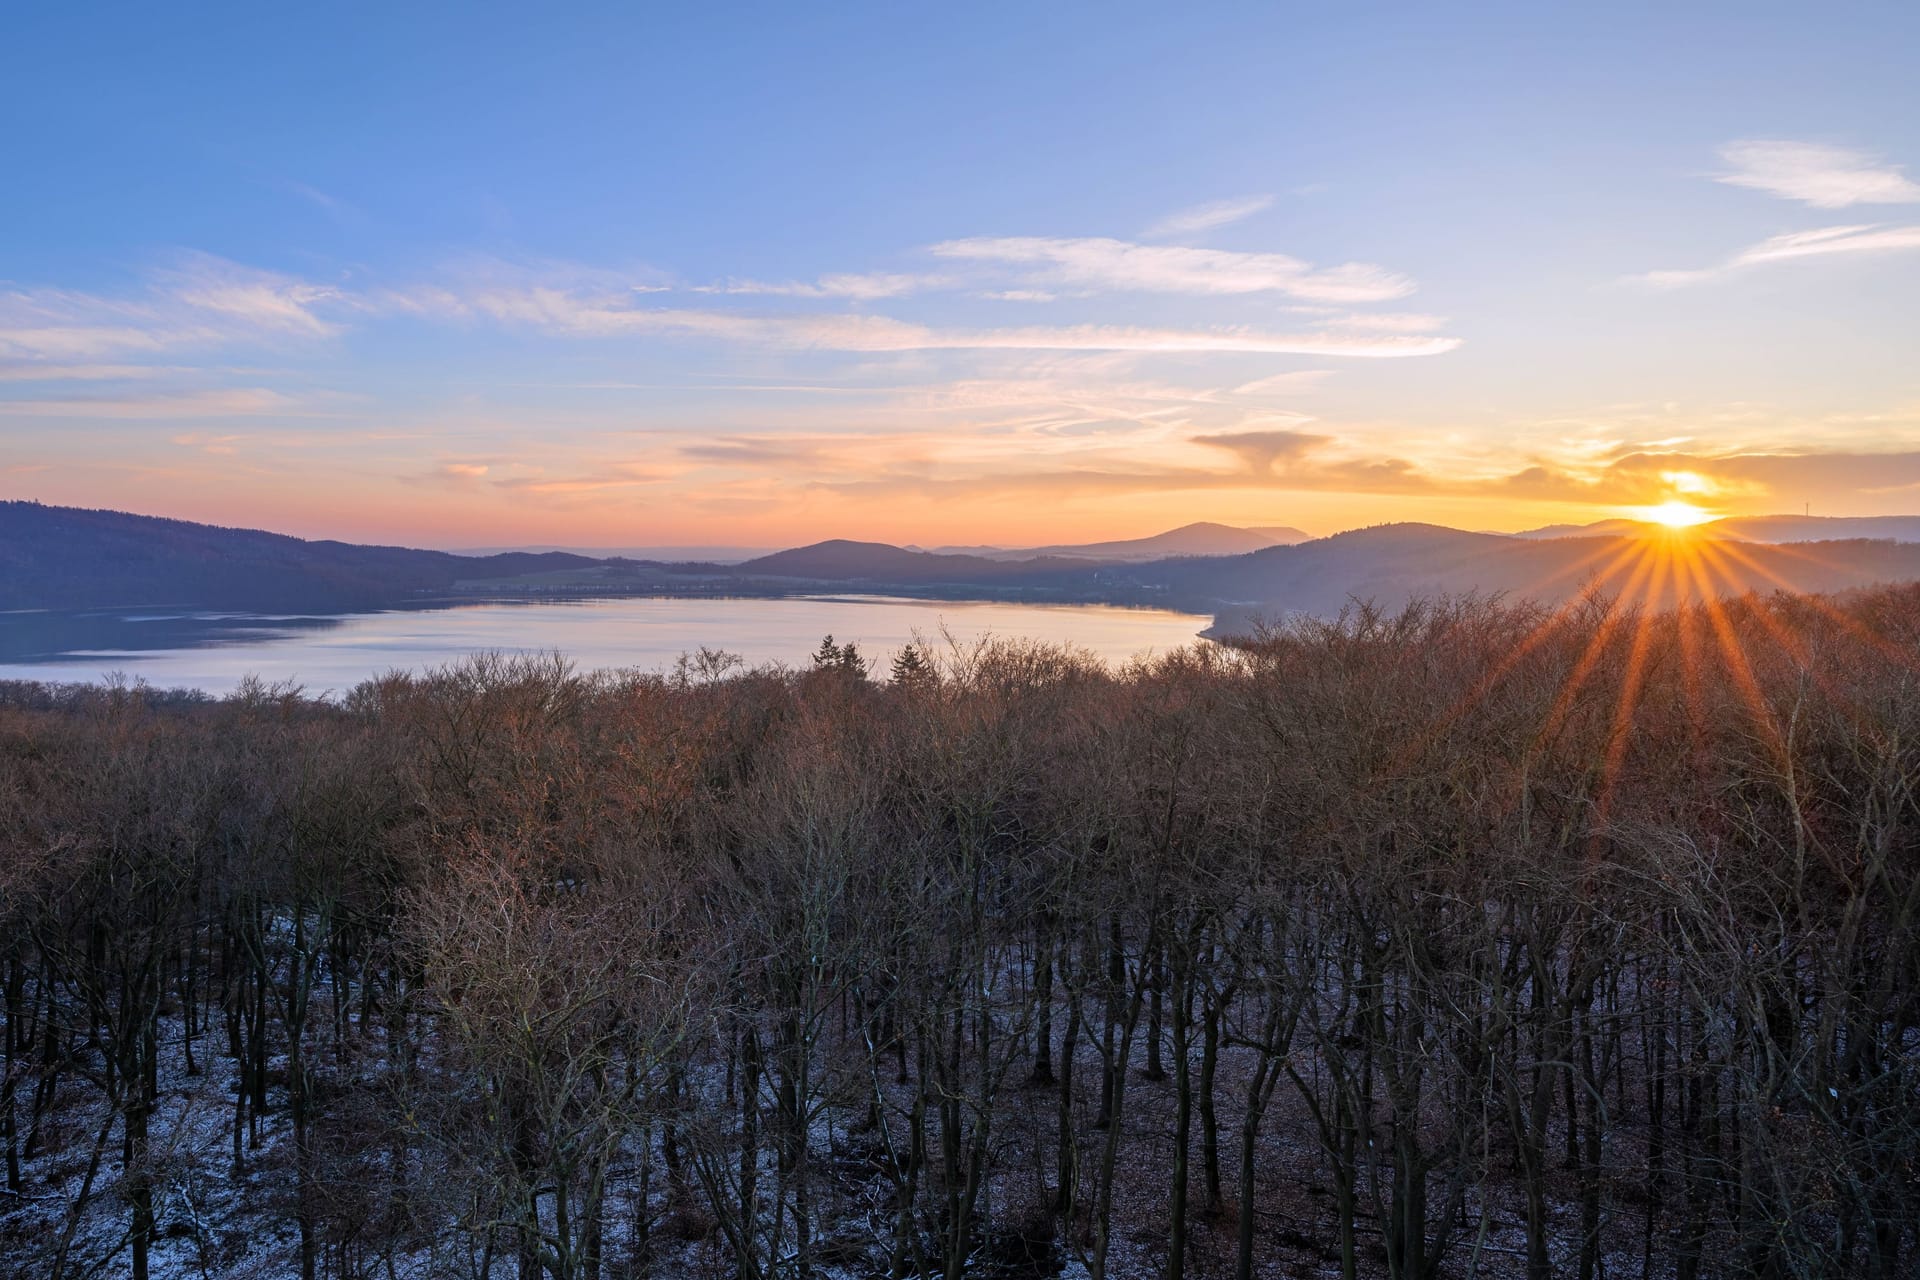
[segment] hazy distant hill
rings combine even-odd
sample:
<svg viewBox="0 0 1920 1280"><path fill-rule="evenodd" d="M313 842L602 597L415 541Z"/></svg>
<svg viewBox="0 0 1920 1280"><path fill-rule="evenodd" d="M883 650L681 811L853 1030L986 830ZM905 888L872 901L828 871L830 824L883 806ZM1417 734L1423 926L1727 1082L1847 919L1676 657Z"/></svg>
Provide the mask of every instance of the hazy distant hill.
<svg viewBox="0 0 1920 1280"><path fill-rule="evenodd" d="M903 591L938 598L993 596L1162 604L1221 615L1220 630L1233 631L1248 618L1299 612L1331 615L1356 598L1392 606L1417 597L1480 591L1557 602L1592 586L1664 606L1684 598L1758 590L1832 591L1880 582L1920 579L1920 543L1864 538L1790 545L1716 538L1717 525L1679 536L1631 523L1632 536L1508 536L1417 524L1387 525L1235 555L1186 555L1143 562L1053 555L1016 559L920 552L882 543L833 540L762 556L737 565L670 564L554 553L509 553L483 557L322 541L119 513L0 502L0 610L168 607L187 609L320 614L504 595L781 594L819 590Z"/></svg>
<svg viewBox="0 0 1920 1280"><path fill-rule="evenodd" d="M1506 536L1520 539L1539 540L1604 536L1636 536L1652 532L1655 526L1650 523L1625 519L1611 519L1585 524L1562 523L1518 532Z"/></svg>
<svg viewBox="0 0 1920 1280"><path fill-rule="evenodd" d="M1715 532L1756 541L1779 543L1821 542L1848 539L1889 539L1906 542L1920 542L1920 517L1899 516L1877 517L1821 517L1775 515L1759 517L1737 517L1716 522L1707 527Z"/></svg>
<svg viewBox="0 0 1920 1280"><path fill-rule="evenodd" d="M509 554L475 558L434 551L305 540L284 535L123 513L0 501L0 609L163 606L321 612L369 608L450 589L465 580L503 578L592 565L586 558L557 554Z"/></svg>
<svg viewBox="0 0 1920 1280"><path fill-rule="evenodd" d="M1084 544L1066 544L1028 548L1007 548L983 546L937 548L935 554L971 555L986 559L1015 560L1055 557L1112 562L1142 562L1173 557L1238 555L1277 545L1287 545L1307 541L1309 536L1301 530L1283 526L1244 528L1209 522L1196 522L1149 537Z"/></svg>
<svg viewBox="0 0 1920 1280"><path fill-rule="evenodd" d="M1697 532L1712 537L1781 544L1859 539L1888 539L1906 542L1920 542L1920 516L1848 517L1819 517L1784 515L1749 517L1729 517L1697 526ZM1519 538L1532 539L1626 535L1645 532L1656 527L1632 520L1616 519L1581 525L1553 525L1512 535Z"/></svg>
<svg viewBox="0 0 1920 1280"><path fill-rule="evenodd" d="M453 554L471 557L487 557L513 553L562 553L595 560L614 558L669 564L735 564L770 554L778 548L758 547L679 545L615 547L585 547L550 545L528 545L510 547L458 548Z"/></svg>
<svg viewBox="0 0 1920 1280"><path fill-rule="evenodd" d="M1379 526L1241 555L1090 565L1064 558L1011 561L910 551L886 544L831 541L738 565L741 575L878 586L1072 587L1092 597L1128 601L1152 600L1222 614L1229 630L1235 618L1278 617L1290 612L1331 615L1356 599L1396 606L1414 598L1479 591L1558 603L1592 587L1666 608L1679 601L1758 590L1834 591L1875 583L1920 578L1920 545L1860 539L1786 547L1671 532L1632 523L1633 536L1526 539L1411 523Z"/></svg>
<svg viewBox="0 0 1920 1280"><path fill-rule="evenodd" d="M734 568L741 577L801 579L821 582L911 585L1039 585L1071 579L1090 582L1089 566L1085 561L1050 557L1003 560L979 556L914 551L883 543L831 540L750 560Z"/></svg>
<svg viewBox="0 0 1920 1280"><path fill-rule="evenodd" d="M1202 593L1222 603L1268 612L1295 611L1332 614L1356 597L1398 602L1415 595L1453 589L1499 564L1502 552L1534 545L1495 535L1465 532L1434 525L1405 523L1353 531L1290 546L1277 546L1239 557L1140 566L1134 576L1171 590Z"/></svg>
<svg viewBox="0 0 1920 1280"><path fill-rule="evenodd" d="M1788 546L1718 539L1700 534L1531 539L1457 531L1429 525L1401 524L1354 531L1292 547L1279 547L1237 558L1145 566L1132 571L1135 578L1184 592L1202 592L1220 602L1217 629L1230 632L1256 617L1274 618L1290 610L1327 616L1357 598L1393 607L1415 598L1471 592L1500 593L1554 604L1592 588L1666 608L1680 601L1758 591L1832 592L1871 584L1920 579L1920 544L1858 539Z"/></svg>

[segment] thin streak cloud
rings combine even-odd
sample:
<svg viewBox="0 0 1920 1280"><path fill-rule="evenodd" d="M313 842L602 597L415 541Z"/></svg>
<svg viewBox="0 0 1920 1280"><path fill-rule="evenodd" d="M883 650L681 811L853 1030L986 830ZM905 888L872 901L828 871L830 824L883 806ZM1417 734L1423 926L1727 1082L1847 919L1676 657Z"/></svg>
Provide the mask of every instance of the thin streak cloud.
<svg viewBox="0 0 1920 1280"><path fill-rule="evenodd" d="M1665 270L1649 272L1633 279L1660 287L1676 287L1707 281L1749 268L1803 259L1896 252L1920 249L1920 225L1891 226L1870 224L1829 227L1777 235L1744 250L1717 266L1690 270Z"/></svg>
<svg viewBox="0 0 1920 1280"><path fill-rule="evenodd" d="M1142 232L1142 236L1149 239L1197 234L1241 221L1271 207L1275 198L1269 194L1258 194L1200 204L1176 212L1154 223Z"/></svg>
<svg viewBox="0 0 1920 1280"><path fill-rule="evenodd" d="M1867 153L1812 143L1777 140L1750 140L1731 143L1721 149L1721 157L1731 168L1716 177L1721 183L1753 189L1823 209L1835 209L1860 204L1893 204L1920 203L1920 185L1905 177L1901 169Z"/></svg>
<svg viewBox="0 0 1920 1280"><path fill-rule="evenodd" d="M1320 333L1290 334L1235 328L1187 330L1101 325L946 331L883 316L850 314L758 316L694 309L633 307L620 297L576 295L557 290L534 289L485 293L464 304L497 320L578 336L675 335L793 348L875 353L946 350L1106 351L1150 353L1252 353L1387 358L1439 355L1457 348L1459 340L1451 337Z"/></svg>
<svg viewBox="0 0 1920 1280"><path fill-rule="evenodd" d="M1397 299L1415 291L1412 279L1371 264L1353 263L1322 269L1284 254L1240 252L1166 245L1147 245L1105 238L980 237L945 241L932 246L930 252L943 259L996 264L1027 271L1029 285L1200 295L1231 295L1273 292L1309 301L1349 304Z"/></svg>
<svg viewBox="0 0 1920 1280"><path fill-rule="evenodd" d="M953 283L950 277L899 273L851 273L823 275L815 282L770 283L748 279L726 281L720 284L696 287L692 292L724 294L785 296L818 299L875 300L900 297L932 288L944 287Z"/></svg>
<svg viewBox="0 0 1920 1280"><path fill-rule="evenodd" d="M61 398L0 400L0 416L117 419L172 419L293 414L305 411L301 401L266 388L232 388L143 396L96 396Z"/></svg>

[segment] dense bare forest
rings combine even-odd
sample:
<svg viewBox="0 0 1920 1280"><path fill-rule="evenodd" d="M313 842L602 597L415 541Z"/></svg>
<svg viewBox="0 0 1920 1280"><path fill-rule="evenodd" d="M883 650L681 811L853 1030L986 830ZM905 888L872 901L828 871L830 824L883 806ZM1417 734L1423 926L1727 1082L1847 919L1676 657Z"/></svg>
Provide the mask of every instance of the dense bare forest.
<svg viewBox="0 0 1920 1280"><path fill-rule="evenodd" d="M1474 599L1295 625L1241 649L1200 648L1114 671L1074 653L1012 642L910 649L886 671L832 642L797 670L751 670L707 652L668 675L576 674L562 660L480 658L427 676L388 676L329 702L258 685L221 701L122 687L7 686L0 696L0 946L5 1018L0 1271L17 1276L589 1277L1082 1276L1913 1276L1920 1248L1920 588L1827 600L1783 595L1653 617L1592 598L1553 612Z"/></svg>

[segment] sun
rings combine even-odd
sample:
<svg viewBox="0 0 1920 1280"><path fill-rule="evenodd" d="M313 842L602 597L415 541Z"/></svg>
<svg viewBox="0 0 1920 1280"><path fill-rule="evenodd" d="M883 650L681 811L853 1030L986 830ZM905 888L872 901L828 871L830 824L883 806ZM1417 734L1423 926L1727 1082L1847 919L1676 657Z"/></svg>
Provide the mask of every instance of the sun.
<svg viewBox="0 0 1920 1280"><path fill-rule="evenodd" d="M1714 514L1691 503L1678 499L1671 499L1659 504L1640 508L1640 518L1670 529L1683 529L1692 527L1715 519Z"/></svg>

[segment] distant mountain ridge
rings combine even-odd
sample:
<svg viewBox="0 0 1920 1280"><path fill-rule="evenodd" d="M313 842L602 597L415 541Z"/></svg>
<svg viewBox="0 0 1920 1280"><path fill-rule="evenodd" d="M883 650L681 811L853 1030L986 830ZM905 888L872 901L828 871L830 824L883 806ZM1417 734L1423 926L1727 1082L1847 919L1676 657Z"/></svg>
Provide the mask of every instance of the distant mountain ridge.
<svg viewBox="0 0 1920 1280"><path fill-rule="evenodd" d="M1330 616L1358 599L1393 608L1416 599L1480 592L1556 605L1588 591L1627 598L1647 608L1662 609L1704 598L1781 590L1816 594L1920 578L1920 543L1857 539L1798 545L1774 545L1641 530L1630 536L1519 538L1508 535L1465 532L1432 525L1398 524L1353 531L1291 547L1273 548L1244 557L1194 563L1176 576L1169 565L1144 566L1137 575L1166 588L1204 594L1217 601L1214 635L1239 634L1292 613Z"/></svg>
<svg viewBox="0 0 1920 1280"><path fill-rule="evenodd" d="M735 564L770 554L780 548L772 547L746 547L726 545L676 545L609 547L588 547L542 544L532 544L523 546L455 548L453 554L469 557L482 558L505 554L526 553L536 554L561 553L597 560L610 559L638 560L663 563Z"/></svg>
<svg viewBox="0 0 1920 1280"><path fill-rule="evenodd" d="M0 608L17 609L159 606L328 613L373 608L410 596L455 590L463 581L583 568L594 561L564 554L511 553L475 558L444 552L301 539L286 535L110 511L0 501Z"/></svg>
<svg viewBox="0 0 1920 1280"><path fill-rule="evenodd" d="M733 567L740 575L842 582L851 581L905 585L1002 583L1044 577L1081 577L1087 572L1085 562L1051 557L1006 561L977 556L913 551L888 544L845 540L831 540L764 556Z"/></svg>
<svg viewBox="0 0 1920 1280"><path fill-rule="evenodd" d="M1862 539L1885 539L1904 542L1920 542L1920 516L1826 517L1781 514L1749 517L1724 517L1695 526L1696 531L1715 537L1779 544ZM1614 519L1583 525L1561 524L1525 531L1510 536L1527 539L1629 535L1646 530L1646 523L1623 519Z"/></svg>
<svg viewBox="0 0 1920 1280"><path fill-rule="evenodd" d="M956 546L933 548L932 554L958 554L998 560L1019 560L1051 557L1107 561L1144 561L1183 556L1211 556L1243 554L1276 545L1289 545L1310 540L1308 533L1286 526L1247 528L1211 522L1196 522L1149 537L1084 544L1063 544L1026 548L1006 548L987 546Z"/></svg>
<svg viewBox="0 0 1920 1280"><path fill-rule="evenodd" d="M912 594L935 599L1003 598L1160 605L1215 614L1214 635L1244 632L1260 619L1333 614L1357 599L1392 607L1419 598L1481 591L1556 603L1588 590L1630 595L1650 606L1747 591L1827 592L1920 578L1920 542L1860 537L1818 543L1774 544L1633 524L1534 536L1468 532L1427 524L1390 524L1232 555L1093 560L1063 554L1014 559L924 552L876 542L830 540L733 563L673 563L519 551L488 556L320 541L122 513L0 502L0 610L150 609L325 614L503 598L570 598L642 595L788 595L827 591ZM1200 527L1206 540L1228 526Z"/></svg>

